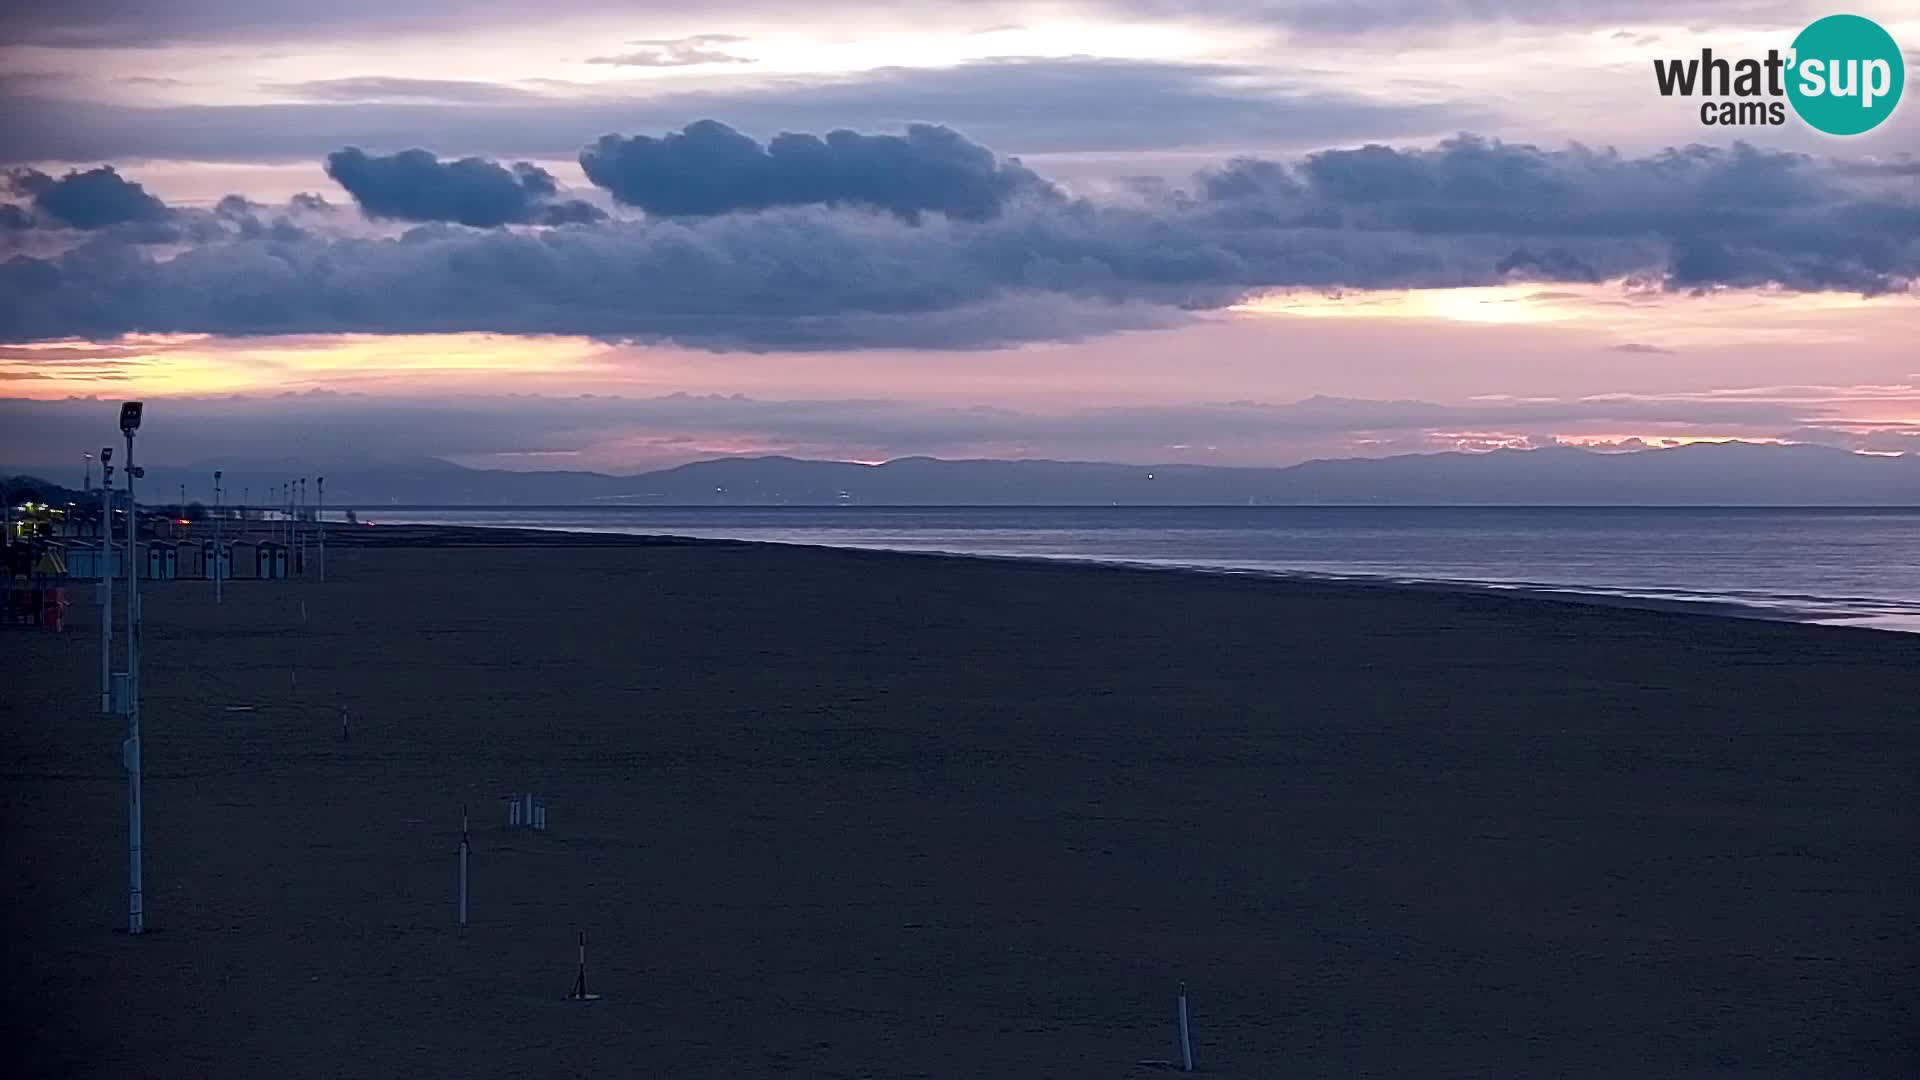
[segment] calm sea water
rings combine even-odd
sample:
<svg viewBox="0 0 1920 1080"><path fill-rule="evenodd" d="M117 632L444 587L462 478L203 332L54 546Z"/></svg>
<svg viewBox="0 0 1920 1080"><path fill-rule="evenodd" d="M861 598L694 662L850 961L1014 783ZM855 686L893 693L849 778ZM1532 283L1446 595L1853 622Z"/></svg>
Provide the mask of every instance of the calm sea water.
<svg viewBox="0 0 1920 1080"><path fill-rule="evenodd" d="M730 538L848 547L1075 560L1210 570L1498 588L1546 588L1623 598L1739 605L1755 615L1805 618L1920 632L1920 510L1553 508L928 508L687 508L491 509L368 513L368 520Z"/></svg>

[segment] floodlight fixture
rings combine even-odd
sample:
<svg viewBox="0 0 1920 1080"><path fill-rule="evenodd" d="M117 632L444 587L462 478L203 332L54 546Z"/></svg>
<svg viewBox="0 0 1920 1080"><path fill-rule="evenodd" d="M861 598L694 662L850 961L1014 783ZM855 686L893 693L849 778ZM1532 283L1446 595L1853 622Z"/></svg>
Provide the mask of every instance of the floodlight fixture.
<svg viewBox="0 0 1920 1080"><path fill-rule="evenodd" d="M120 416L120 427L123 433L129 435L138 430L141 424L143 408L143 402L135 401L130 401L122 404Z"/></svg>

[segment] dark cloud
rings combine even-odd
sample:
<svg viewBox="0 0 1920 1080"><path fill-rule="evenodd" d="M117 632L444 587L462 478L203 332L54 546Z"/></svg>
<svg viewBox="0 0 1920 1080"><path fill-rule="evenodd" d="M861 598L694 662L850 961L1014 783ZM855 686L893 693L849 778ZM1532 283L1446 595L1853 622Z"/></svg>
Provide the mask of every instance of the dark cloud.
<svg viewBox="0 0 1920 1080"><path fill-rule="evenodd" d="M443 162L429 151L416 149L385 156L372 156L353 146L328 155L325 169L370 217L419 222L444 221L479 227L532 223L555 224L600 220L605 214L585 202L554 203L557 185L550 173L528 162L519 162L510 169L492 161L472 157Z"/></svg>
<svg viewBox="0 0 1920 1080"><path fill-rule="evenodd" d="M57 179L35 169L16 169L6 174L6 182L15 193L29 197L35 209L63 225L82 230L96 230L123 224L154 224L167 221L172 214L166 204L146 191L140 184L126 180L110 165L82 171L72 171Z"/></svg>
<svg viewBox="0 0 1920 1080"><path fill-rule="evenodd" d="M763 145L718 121L700 120L664 137L607 135L581 152L580 163L590 181L611 191L617 200L654 214L700 216L785 206L848 205L883 210L912 221L924 212L936 212L974 222L995 216L1015 197L1054 194L1051 186L1015 161L1007 161L945 126L914 123L902 136L835 130L824 136L786 133Z"/></svg>
<svg viewBox="0 0 1920 1080"><path fill-rule="evenodd" d="M593 64L658 68L696 66L714 64L749 64L753 60L726 52L725 46L744 42L746 38L728 34L704 34L675 39L636 40L627 43L633 49L616 54L592 57L586 61Z"/></svg>
<svg viewBox="0 0 1920 1080"><path fill-rule="evenodd" d="M159 260L116 236L49 258L16 257L0 265L0 340L110 336L135 330L245 334L489 330L673 341L713 349L961 348L1083 336L1170 322L1268 290L1445 287L1523 280L1632 281L1681 290L1743 285L1875 293L1907 290L1920 275L1920 200L1909 186L1880 186L1812 158L1751 148L1683 148L1636 159L1579 148L1555 151L1463 137L1426 149L1365 148L1312 154L1292 164L1241 162L1201 178L1193 193L1163 192L1120 205L1059 197L970 202L992 154L960 139L975 161L957 190L929 186L909 154L911 183L883 189L866 206L969 209L919 221L813 205L721 214L768 204L765 189L742 183L766 166L697 156L668 157L677 170L647 177L649 209L684 214L534 233L423 226L394 239L333 235L219 237ZM459 202L431 184L410 196L451 218ZM525 177L484 161L487 177L529 200ZM695 162L712 173L709 192L694 194Z"/></svg>
<svg viewBox="0 0 1920 1080"><path fill-rule="evenodd" d="M762 85L692 91L543 83L551 96L525 101L426 103L416 100L287 103L263 105L135 107L63 98L36 82L10 92L0 86L0 162L91 161L142 158L212 161L310 160L348 143L389 152L429 142L442 153L568 158L598 132L676 129L693 117L722 116L749 135L850 128L897 130L909 122L936 119L1006 152L1126 152L1328 145L1358 139L1432 137L1497 121L1479 103L1410 104L1277 82L1269 71L1236 65L1069 58L990 60L943 68L890 68L831 78L790 78ZM501 85L508 95L529 92Z"/></svg>
<svg viewBox="0 0 1920 1080"><path fill-rule="evenodd" d="M1633 272L1607 249L1615 243L1654 238L1669 252L1658 271L1671 285L1692 286L1777 284L1800 289L1840 289L1874 293L1904 289L1920 272L1920 202L1910 187L1854 183L1855 169L1827 166L1809 156L1736 144L1731 149L1693 145L1638 158L1577 146L1558 151L1461 135L1429 150L1405 150L1376 145L1311 154L1284 178L1250 179L1255 166L1240 162L1208 180L1210 201L1249 221L1420 236L1509 236L1517 241L1496 266L1502 272L1552 280L1601 280Z"/></svg>

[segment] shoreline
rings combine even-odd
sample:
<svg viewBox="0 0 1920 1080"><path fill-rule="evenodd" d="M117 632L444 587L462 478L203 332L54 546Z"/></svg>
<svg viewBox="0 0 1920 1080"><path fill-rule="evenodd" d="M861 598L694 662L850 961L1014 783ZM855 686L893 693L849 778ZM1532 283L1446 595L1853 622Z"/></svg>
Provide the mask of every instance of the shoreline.
<svg viewBox="0 0 1920 1080"><path fill-rule="evenodd" d="M1844 610L1792 609L1726 599L1692 599L1634 595L1541 585L1389 577L1385 575L1342 574L1063 555L977 552L814 543L800 541L702 537L514 525L371 523L357 527L327 522L328 536L361 535L360 529L383 530L390 536L367 535L368 540L393 540L378 546L437 547L496 546L511 538L520 545L549 547L644 546L762 546L897 556L1147 572L1294 585L1508 598L1529 603L1543 603L1905 634L1920 633L1920 616L1912 616L1913 625L1878 626L1861 622L1877 616ZM392 530L411 530L420 535L399 536Z"/></svg>

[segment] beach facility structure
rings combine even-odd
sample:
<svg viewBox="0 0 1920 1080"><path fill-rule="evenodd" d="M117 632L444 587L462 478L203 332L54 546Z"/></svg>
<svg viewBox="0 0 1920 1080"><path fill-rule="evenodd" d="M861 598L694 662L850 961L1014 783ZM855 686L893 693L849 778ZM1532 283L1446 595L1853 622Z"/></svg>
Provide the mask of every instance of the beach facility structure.
<svg viewBox="0 0 1920 1080"><path fill-rule="evenodd" d="M66 546L66 569L68 578L87 580L100 580L103 568L108 576L123 576L122 550L119 544L106 548L99 542L71 541Z"/></svg>
<svg viewBox="0 0 1920 1080"><path fill-rule="evenodd" d="M206 545L199 541L184 540L175 545L176 577L182 579L200 579L206 577Z"/></svg>
<svg viewBox="0 0 1920 1080"><path fill-rule="evenodd" d="M164 541L151 541L143 545L143 576L151 580L172 580L178 576L178 549L175 544Z"/></svg>
<svg viewBox="0 0 1920 1080"><path fill-rule="evenodd" d="M233 544L209 540L201 542L199 558L201 571L201 576L211 579L217 574L220 579L230 579L233 575Z"/></svg>
<svg viewBox="0 0 1920 1080"><path fill-rule="evenodd" d="M258 557L257 550L260 541L244 538L227 543L228 557L229 561L227 578L231 580L236 579L251 579L257 576Z"/></svg>
<svg viewBox="0 0 1920 1080"><path fill-rule="evenodd" d="M274 541L261 541L255 547L255 557L256 561L254 577L262 579L286 579L289 575L290 566L288 545Z"/></svg>

